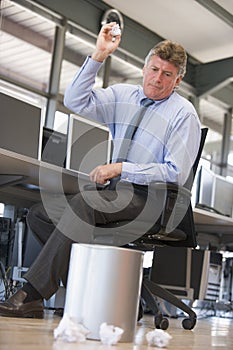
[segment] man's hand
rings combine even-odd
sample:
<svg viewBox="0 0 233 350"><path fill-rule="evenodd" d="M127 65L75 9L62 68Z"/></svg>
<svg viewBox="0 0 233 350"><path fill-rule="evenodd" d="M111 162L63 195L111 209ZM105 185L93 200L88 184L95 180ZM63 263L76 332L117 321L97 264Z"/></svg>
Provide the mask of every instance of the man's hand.
<svg viewBox="0 0 233 350"><path fill-rule="evenodd" d="M91 171L90 176L90 180L93 182L101 184L104 184L112 178L113 178L121 174L122 168L122 163L111 163L113 164L100 165Z"/></svg>
<svg viewBox="0 0 233 350"><path fill-rule="evenodd" d="M101 62L102 62L112 53L116 50L119 45L121 37L121 35L117 35L115 38L115 41L112 41L112 36L111 32L112 28L116 23L117 22L112 22L104 25L102 27L99 33L96 44L96 47L91 57L95 60Z"/></svg>

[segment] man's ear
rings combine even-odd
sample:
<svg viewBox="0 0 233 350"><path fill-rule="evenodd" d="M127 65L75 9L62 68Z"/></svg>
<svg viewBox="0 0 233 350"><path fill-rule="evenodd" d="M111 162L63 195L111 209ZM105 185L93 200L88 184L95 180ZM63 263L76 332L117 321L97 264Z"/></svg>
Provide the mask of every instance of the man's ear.
<svg viewBox="0 0 233 350"><path fill-rule="evenodd" d="M176 80L176 87L179 86L180 83L183 77L180 75L179 75Z"/></svg>

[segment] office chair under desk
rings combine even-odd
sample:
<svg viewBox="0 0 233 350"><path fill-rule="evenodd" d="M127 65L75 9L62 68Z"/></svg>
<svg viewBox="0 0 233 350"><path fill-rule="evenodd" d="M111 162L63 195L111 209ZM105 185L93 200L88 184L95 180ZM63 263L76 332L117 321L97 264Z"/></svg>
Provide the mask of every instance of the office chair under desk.
<svg viewBox="0 0 233 350"><path fill-rule="evenodd" d="M201 132L201 140L198 154L188 180L184 186L180 186L170 183L154 183L156 190L165 192L163 210L158 220L148 231L135 241L127 245L127 248L136 249L146 251L154 251L156 245L180 247L196 247L196 237L191 200L191 190L193 182L204 145L208 129L204 127ZM181 321L183 328L189 330L193 329L196 323L196 313L180 299L170 292L152 281L147 277L143 277L142 290L141 295L154 315L154 323L156 328L167 329L169 325L167 318L163 317L157 302L156 296L172 304L190 316ZM109 227L116 229L120 227L121 235L125 225L127 231L127 225L128 221L123 221L100 226L105 228ZM139 223L139 227L144 225Z"/></svg>

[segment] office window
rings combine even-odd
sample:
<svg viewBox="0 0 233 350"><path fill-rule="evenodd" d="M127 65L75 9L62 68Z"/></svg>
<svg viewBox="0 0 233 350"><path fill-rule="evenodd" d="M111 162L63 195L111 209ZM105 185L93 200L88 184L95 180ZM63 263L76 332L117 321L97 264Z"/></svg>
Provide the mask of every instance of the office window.
<svg viewBox="0 0 233 350"><path fill-rule="evenodd" d="M67 134L68 128L69 119L69 115L59 111L56 111L54 121L54 127L53 129L58 132L65 134Z"/></svg>
<svg viewBox="0 0 233 350"><path fill-rule="evenodd" d="M65 38L65 45L62 66L60 84L59 92L63 95L67 86L72 80L77 71L84 61L87 55L91 54L95 47L94 42L92 43L80 37L79 32L76 35L71 32L75 29L69 25L69 30L67 30ZM101 79L97 80L97 86L103 85ZM79 53L82 52L82 54Z"/></svg>
<svg viewBox="0 0 233 350"><path fill-rule="evenodd" d="M233 150L231 150L228 156L228 171L227 180L233 182ZM232 139L233 141L233 136Z"/></svg>
<svg viewBox="0 0 233 350"><path fill-rule="evenodd" d="M217 173L219 173L220 169L218 165L220 162L221 153L222 141L222 136L221 132L216 131L210 123L207 127L208 127L208 132L207 136L202 155L204 159L208 160L210 162L210 166L213 171Z"/></svg>
<svg viewBox="0 0 233 350"><path fill-rule="evenodd" d="M228 161L229 165L233 166L233 152L232 152L230 153L229 153L228 157Z"/></svg>
<svg viewBox="0 0 233 350"><path fill-rule="evenodd" d="M5 204L4 203L0 203L0 217L3 217L4 213Z"/></svg>
<svg viewBox="0 0 233 350"><path fill-rule="evenodd" d="M208 127L208 132L206 141L204 147L203 153L203 157L209 161L211 165L211 169L217 174L222 174L222 170L224 170L224 176L226 175L233 176L233 172L228 159L228 169L221 169L222 157L222 151L223 137L225 117L226 110L223 105L220 104L220 102L213 98L207 97L200 100L200 117L203 125ZM230 146L230 152L233 152L232 145L232 140Z"/></svg>
<svg viewBox="0 0 233 350"><path fill-rule="evenodd" d="M1 2L0 43L0 73L6 80L10 80L20 85L21 84L40 91L46 92L48 88L54 36L55 24L47 19L19 5L15 2L6 0Z"/></svg>
<svg viewBox="0 0 233 350"><path fill-rule="evenodd" d="M64 55L63 59L59 92L63 95L66 87L71 81L78 69L83 63L87 55L91 55L95 47L96 41L96 36L87 33L74 23L69 22L67 31L66 33ZM128 57L126 58L125 54L121 54L119 49L111 55L110 73L108 78L108 82L105 81L105 86L121 82L127 82L135 84L139 84L142 80L142 70L143 62L135 61L131 62L132 58ZM94 88L102 87L104 78L104 69L101 69L98 74Z"/></svg>

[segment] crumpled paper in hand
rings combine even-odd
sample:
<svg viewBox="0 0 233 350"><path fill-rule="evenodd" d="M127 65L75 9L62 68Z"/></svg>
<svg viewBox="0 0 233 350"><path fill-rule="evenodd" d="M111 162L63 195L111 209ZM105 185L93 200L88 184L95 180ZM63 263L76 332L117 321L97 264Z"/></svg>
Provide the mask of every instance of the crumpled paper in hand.
<svg viewBox="0 0 233 350"><path fill-rule="evenodd" d="M122 328L113 326L114 325L107 325L107 323L102 323L100 326L100 331L99 333L101 342L104 344L109 345L115 345L120 340L122 335L124 331Z"/></svg>
<svg viewBox="0 0 233 350"><path fill-rule="evenodd" d="M151 331L146 334L146 340L147 338L148 345L158 347L160 348L167 347L171 338L172 338L170 334L161 329L156 329L152 331Z"/></svg>
<svg viewBox="0 0 233 350"><path fill-rule="evenodd" d="M54 329L54 338L57 340L61 340L65 342L84 342L86 339L86 337L89 332L82 324L79 324L75 322L65 313L59 324L57 328Z"/></svg>

